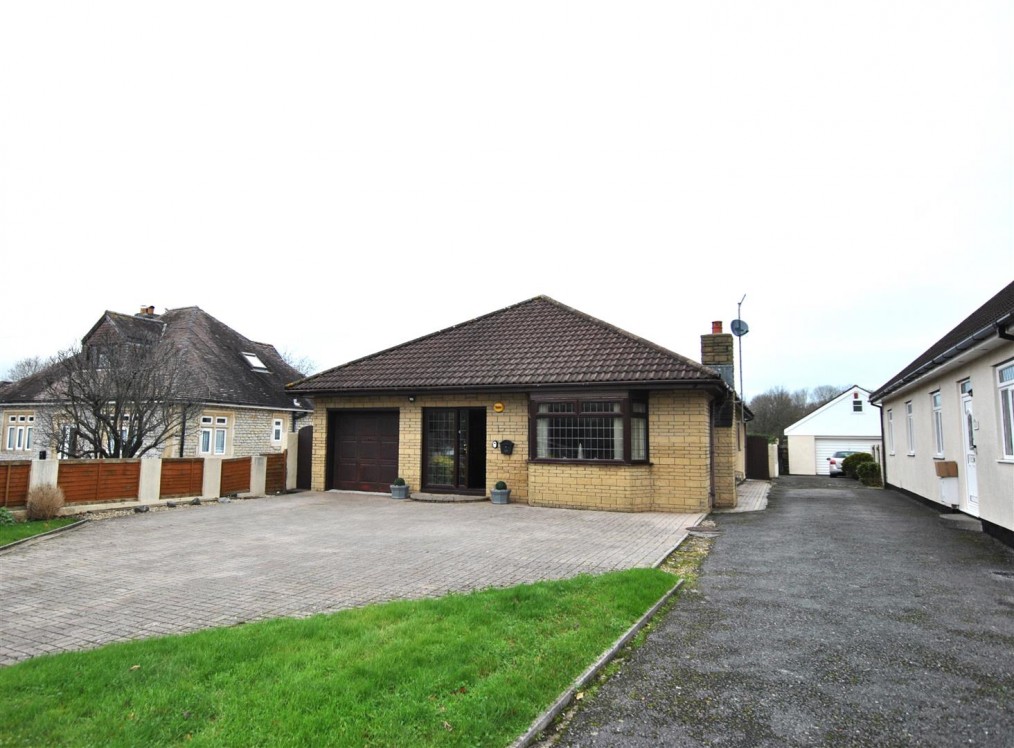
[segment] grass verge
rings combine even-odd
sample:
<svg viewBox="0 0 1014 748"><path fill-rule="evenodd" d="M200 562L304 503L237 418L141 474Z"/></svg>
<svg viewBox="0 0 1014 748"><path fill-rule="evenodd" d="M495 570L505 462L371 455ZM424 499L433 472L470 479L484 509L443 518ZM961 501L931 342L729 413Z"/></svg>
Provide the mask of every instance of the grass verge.
<svg viewBox="0 0 1014 748"><path fill-rule="evenodd" d="M427 600L390 603L301 620L283 619L181 636L116 644L92 651L37 658L0 671L0 745L212 745L216 746L335 745L401 746L506 745L675 582L670 574L652 568L626 571Z"/></svg>
<svg viewBox="0 0 1014 748"><path fill-rule="evenodd" d="M48 520L42 520L19 522L12 525L0 525L0 547L21 540L38 535L69 524L79 521L81 517L65 517Z"/></svg>

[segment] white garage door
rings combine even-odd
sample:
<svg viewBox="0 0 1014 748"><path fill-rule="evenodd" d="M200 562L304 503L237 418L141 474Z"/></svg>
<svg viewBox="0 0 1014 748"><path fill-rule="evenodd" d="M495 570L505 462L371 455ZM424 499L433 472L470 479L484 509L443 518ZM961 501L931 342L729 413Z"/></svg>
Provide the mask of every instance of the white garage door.
<svg viewBox="0 0 1014 748"><path fill-rule="evenodd" d="M872 445L880 442L879 437L857 437L845 438L819 437L815 439L816 457L816 471L818 475L829 475L828 459L838 450L871 452Z"/></svg>

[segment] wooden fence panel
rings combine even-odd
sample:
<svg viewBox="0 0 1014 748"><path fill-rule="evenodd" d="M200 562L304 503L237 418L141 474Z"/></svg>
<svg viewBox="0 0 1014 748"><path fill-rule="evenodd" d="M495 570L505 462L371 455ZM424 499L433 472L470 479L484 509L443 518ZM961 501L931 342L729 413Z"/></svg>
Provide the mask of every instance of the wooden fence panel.
<svg viewBox="0 0 1014 748"><path fill-rule="evenodd" d="M287 453L283 451L282 453L265 454L267 460L266 473L266 485L265 490L267 494L272 494L283 493L286 488L286 471Z"/></svg>
<svg viewBox="0 0 1014 748"><path fill-rule="evenodd" d="M160 498L168 498L194 496L202 496L203 489L204 460L199 458L164 458L162 462L162 467L160 485Z"/></svg>
<svg viewBox="0 0 1014 748"><path fill-rule="evenodd" d="M60 461L57 481L68 503L119 500L134 500L138 498L140 475L140 459L128 460L66 460Z"/></svg>
<svg viewBox="0 0 1014 748"><path fill-rule="evenodd" d="M220 496L226 496L250 490L251 457L224 459L222 465L220 488Z"/></svg>
<svg viewBox="0 0 1014 748"><path fill-rule="evenodd" d="M31 461L13 461L11 462L0 462L0 505L7 507L17 507L26 505L31 469Z"/></svg>

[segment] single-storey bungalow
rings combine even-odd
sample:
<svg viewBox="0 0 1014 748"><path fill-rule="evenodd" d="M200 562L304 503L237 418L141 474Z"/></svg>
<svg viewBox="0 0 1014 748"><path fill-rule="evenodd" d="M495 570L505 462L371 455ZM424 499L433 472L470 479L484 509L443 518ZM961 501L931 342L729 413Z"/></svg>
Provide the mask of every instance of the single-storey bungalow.
<svg viewBox="0 0 1014 748"><path fill-rule="evenodd" d="M858 385L853 385L827 403L816 409L785 429L789 459L789 473L795 475L829 475L829 458L839 451L869 452L879 459L881 438L879 411L869 403L869 392Z"/></svg>
<svg viewBox="0 0 1014 748"><path fill-rule="evenodd" d="M405 478L412 492L484 495L501 479L509 485L512 500L537 506L636 511L705 511L712 506L735 506L737 478L742 478L745 464L743 409L732 388L733 340L716 322L712 334L703 336L701 364L542 295L315 375L288 386L291 394L314 398L312 488L385 492L397 477Z"/></svg>
<svg viewBox="0 0 1014 748"><path fill-rule="evenodd" d="M881 406L884 439L886 485L936 505L956 509L981 519L984 530L1014 546L1014 285L1013 281L873 393L870 400Z"/></svg>

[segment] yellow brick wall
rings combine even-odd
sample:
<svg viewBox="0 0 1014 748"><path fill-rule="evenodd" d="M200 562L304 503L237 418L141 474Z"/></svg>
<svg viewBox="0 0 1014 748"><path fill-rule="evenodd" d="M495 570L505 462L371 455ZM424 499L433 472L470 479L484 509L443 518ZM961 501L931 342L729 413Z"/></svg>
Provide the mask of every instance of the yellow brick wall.
<svg viewBox="0 0 1014 748"><path fill-rule="evenodd" d="M710 461L709 444L710 438L709 395L700 391L661 391L651 393L649 401L649 449L652 466L652 509L659 511L707 511L709 507Z"/></svg>
<svg viewBox="0 0 1014 748"><path fill-rule="evenodd" d="M620 464L616 465L596 463L577 464L532 463L529 467L529 504L536 506L593 509L616 511L651 511L651 467L647 465L634 466Z"/></svg>
<svg viewBox="0 0 1014 748"><path fill-rule="evenodd" d="M692 512L709 510L710 460L709 394L698 391L662 391L649 394L649 437L650 465L528 463L528 398L526 394L452 395L420 395L413 404L404 396L315 398L312 490L324 490L327 452L327 410L349 408L396 409L400 410L399 473L414 491L420 491L422 463L422 408L427 407L486 407L486 465L487 493L498 480L504 480L512 490L511 500L539 506L586 508L622 511L655 511ZM717 503L735 501L735 466L739 458L733 429L716 429ZM510 458L489 446L493 440L511 439L516 446ZM495 401L506 405L503 413L493 412Z"/></svg>
<svg viewBox="0 0 1014 748"><path fill-rule="evenodd" d="M422 484L422 409L426 407L486 407L487 454L486 465L487 493L498 480L504 480L512 490L511 500L528 500L528 481L527 396L523 394L492 394L486 395L419 395L414 403L410 403L407 396L361 397L317 397L313 416L314 430L312 465L312 489L318 491L325 489L327 446L327 413L329 409L399 409L399 475L405 479L412 491L419 491ZM513 454L508 457L490 446L493 440L509 439L515 443ZM493 406L498 401L506 406L502 413L494 413Z"/></svg>

